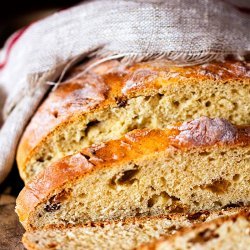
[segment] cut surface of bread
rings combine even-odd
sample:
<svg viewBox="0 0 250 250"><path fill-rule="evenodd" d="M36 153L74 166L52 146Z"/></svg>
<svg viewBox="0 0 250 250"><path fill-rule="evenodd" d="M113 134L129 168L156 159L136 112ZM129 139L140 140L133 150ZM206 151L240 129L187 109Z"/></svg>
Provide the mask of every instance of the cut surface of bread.
<svg viewBox="0 0 250 250"><path fill-rule="evenodd" d="M172 236L168 236L164 239L157 240L151 244L140 247L137 249L144 250L190 250L198 250L213 250L217 249L230 250L244 250L249 249L250 245L250 212L244 211L246 212L240 212L239 214L218 218L212 221L197 225L179 232Z"/></svg>
<svg viewBox="0 0 250 250"><path fill-rule="evenodd" d="M201 210L218 209L233 204L249 205L250 199L250 126L234 126L227 121L219 118L211 119L204 117L182 124L171 129L159 130L136 130L129 133L119 140L114 140L84 149L79 153L66 157L48 167L27 184L18 196L16 210L22 223L26 229L33 228L41 228L46 225L73 224L123 218L144 215L155 215L179 212L196 212Z"/></svg>
<svg viewBox="0 0 250 250"><path fill-rule="evenodd" d="M78 250L83 249L94 250L98 249L121 250L131 250L136 248L143 244L148 243L154 239L158 239L163 235L169 235L174 233L181 228L190 226L196 223L207 221L223 216L234 214L244 209L231 209L214 212L205 211L187 215L181 214L157 217L149 217L133 218L120 221L112 221L100 223L92 223L88 225L80 225L73 227L68 227L60 229L55 229L39 230L25 233L22 240L25 246L29 250L46 250L50 249L59 250Z"/></svg>
<svg viewBox="0 0 250 250"><path fill-rule="evenodd" d="M225 118L235 124L250 124L250 71L246 62L228 61L223 63L217 62L197 66L185 67L176 67L165 61L153 61L135 64L129 67L125 67L117 61L111 61L95 68L78 78L76 77L61 84L55 91L51 92L32 119L25 132L18 148L17 159L21 177L26 182L52 162L65 156L74 153L87 146L112 139L118 139L126 133L134 129L148 128L153 129L162 129L168 125L191 120L203 116ZM72 74L78 74L82 69L76 68Z"/></svg>

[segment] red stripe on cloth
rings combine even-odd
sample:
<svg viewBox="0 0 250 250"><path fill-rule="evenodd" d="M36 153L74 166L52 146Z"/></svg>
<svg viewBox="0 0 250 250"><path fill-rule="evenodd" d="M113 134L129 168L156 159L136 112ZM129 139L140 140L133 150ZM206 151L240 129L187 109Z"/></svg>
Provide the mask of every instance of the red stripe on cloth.
<svg viewBox="0 0 250 250"><path fill-rule="evenodd" d="M23 34L27 29L30 26L28 26L14 33L7 41L5 51L6 49L5 53L5 57L1 63L0 61L0 70L2 70L6 64L7 64L8 60L11 50L16 43Z"/></svg>

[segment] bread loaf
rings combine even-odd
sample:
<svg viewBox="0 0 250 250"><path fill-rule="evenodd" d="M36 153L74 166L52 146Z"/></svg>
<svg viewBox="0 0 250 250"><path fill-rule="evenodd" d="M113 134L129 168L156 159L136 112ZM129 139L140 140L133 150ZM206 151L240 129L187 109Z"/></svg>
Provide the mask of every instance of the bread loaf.
<svg viewBox="0 0 250 250"><path fill-rule="evenodd" d="M250 124L250 73L248 63L235 61L215 62L197 66L179 67L171 65L165 61L154 61L138 63L127 68L117 61L111 61L94 68L87 73L64 82L55 90L51 92L32 119L25 132L18 148L17 159L21 177L26 182L52 162L77 151L94 143L98 143L112 139L117 139L126 133L134 129L148 128L153 129L161 129L169 125L194 119L205 115L212 118L217 117L225 118L235 124ZM80 66L72 71L71 77L84 70Z"/></svg>
<svg viewBox="0 0 250 250"><path fill-rule="evenodd" d="M183 231L179 232L172 236L166 237L165 239L157 240L151 244L140 247L137 249L144 250L193 250L197 249L202 250L226 249L239 250L244 250L249 249L250 243L250 214L249 210L247 211L238 213L237 215L226 216L218 219L198 225L196 225L191 228L184 229Z"/></svg>
<svg viewBox="0 0 250 250"><path fill-rule="evenodd" d="M180 212L196 212L202 210L213 210L236 204L241 205L250 205L250 197L249 183L250 177L250 126L234 126L226 120L217 118L213 119L204 117L164 130L152 130L148 129L132 131L120 139L110 141L84 149L79 153L64 158L48 167L27 184L18 197L16 210L22 223L27 230L48 227L52 225L62 225L84 223L92 221L99 221L145 215L157 215Z"/></svg>
<svg viewBox="0 0 250 250"><path fill-rule="evenodd" d="M237 213L241 209L231 209L211 213L208 211L185 215L184 214L155 217L148 217L134 218L121 221L111 221L100 223L92 223L88 225L80 225L73 227L60 228L56 229L39 230L25 233L22 240L25 246L29 250L80 250L84 249L93 250L99 249L120 250L131 250L136 248L143 244L148 243L154 239L158 239L161 235L169 235L174 233L181 228L205 221L209 221L215 218Z"/></svg>

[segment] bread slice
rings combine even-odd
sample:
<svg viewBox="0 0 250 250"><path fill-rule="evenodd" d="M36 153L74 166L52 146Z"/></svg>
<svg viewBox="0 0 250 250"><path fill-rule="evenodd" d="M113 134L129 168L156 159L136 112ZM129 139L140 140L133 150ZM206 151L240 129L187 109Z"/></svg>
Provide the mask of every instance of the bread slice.
<svg viewBox="0 0 250 250"><path fill-rule="evenodd" d="M120 62L112 61L95 68L81 77L66 81L48 96L31 121L25 132L18 148L17 159L21 177L26 182L52 162L65 156L76 152L92 144L119 138L126 133L134 129L148 128L153 129L162 129L168 125L191 120L202 116L226 118L235 124L250 124L250 71L247 63L232 61L208 63L204 65L187 67L176 67L165 61L152 61L138 64L125 68ZM76 68L74 74L84 69Z"/></svg>
<svg viewBox="0 0 250 250"><path fill-rule="evenodd" d="M74 227L71 227L55 229L39 230L25 233L22 240L25 246L29 250L43 250L47 249L62 250L83 249L94 250L98 249L121 250L131 250L138 247L142 244L148 243L154 239L158 239L161 235L169 235L174 233L181 228L193 225L193 224L211 220L218 217L235 214L243 209L231 209L214 212L205 211L194 214L190 214L186 215L182 214L178 214L158 217L149 217L133 218L120 221L110 221L101 223L92 223L88 225L78 225Z"/></svg>
<svg viewBox="0 0 250 250"><path fill-rule="evenodd" d="M79 153L65 158L51 165L29 182L18 196L16 210L22 223L26 229L35 229L42 228L48 225L64 225L123 218L144 215L158 215L177 212L196 212L202 210L218 209L233 204L239 204L246 205L250 204L250 190L249 186L250 174L250 126L234 126L225 120L217 118L213 119L204 117L166 130L138 130L128 133L125 137L84 149Z"/></svg>
<svg viewBox="0 0 250 250"><path fill-rule="evenodd" d="M164 239L156 240L152 243L138 248L138 250L178 250L193 250L197 249L202 250L228 249L233 250L244 250L249 249L250 245L250 214L249 210L247 211L238 213L238 214L215 219L215 220L201 224L195 225L191 228L184 229L184 230L179 232L172 236L168 236Z"/></svg>

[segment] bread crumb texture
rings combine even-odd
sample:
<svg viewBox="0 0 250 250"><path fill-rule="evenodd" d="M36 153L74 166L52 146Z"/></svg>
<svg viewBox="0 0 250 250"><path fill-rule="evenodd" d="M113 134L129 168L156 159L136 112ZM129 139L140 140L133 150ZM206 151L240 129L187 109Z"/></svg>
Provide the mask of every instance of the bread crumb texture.
<svg viewBox="0 0 250 250"><path fill-rule="evenodd" d="M28 250L34 249L39 250L51 249L58 250L74 250L87 249L92 250L99 249L122 250L132 250L155 239L159 239L163 235L171 235L181 228L193 225L193 224L211 220L219 217L237 213L240 209L231 209L218 212L210 212L208 211L185 215L183 214L169 216L133 218L120 221L113 221L98 223L90 223L87 225L80 225L73 227L69 227L58 229L39 230L25 233L23 237L23 243Z"/></svg>
<svg viewBox="0 0 250 250"><path fill-rule="evenodd" d="M197 249L205 250L224 249L231 249L244 250L249 248L250 244L250 214L248 209L248 212L239 213L238 215L234 215L222 218L215 219L214 221L204 223L194 227L186 229L172 236L166 237L165 239L157 240L153 243L138 248L138 250L169 250L176 249L180 250Z"/></svg>
<svg viewBox="0 0 250 250"><path fill-rule="evenodd" d="M31 121L24 134L18 150L17 159L21 176L26 182L52 162L92 144L119 138L131 130L144 128L157 129L162 129L177 122L189 121L202 116L207 116L211 118L219 117L224 118L237 125L250 124L250 72L247 63L242 62L228 61L224 63L215 62L204 65L188 67L176 67L165 61L154 61L136 64L126 68L116 61L112 61L97 67L82 77L64 82L54 91L49 95ZM79 72L84 69L76 67L73 71Z"/></svg>
<svg viewBox="0 0 250 250"><path fill-rule="evenodd" d="M21 221L26 228L42 228L49 225L62 225L83 223L91 221L102 221L110 219L121 219L135 216L190 212L197 212L201 210L213 210L236 205L250 205L249 185L250 181L250 127L233 126L223 119L211 119L203 117L197 120L182 124L171 129L161 130L137 130L129 133L119 140L114 140L84 149L79 153L67 157L51 165L43 171L30 182L26 186L20 194L17 200L17 211ZM207 128L193 130L196 126Z"/></svg>

